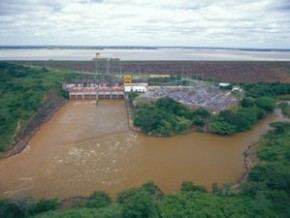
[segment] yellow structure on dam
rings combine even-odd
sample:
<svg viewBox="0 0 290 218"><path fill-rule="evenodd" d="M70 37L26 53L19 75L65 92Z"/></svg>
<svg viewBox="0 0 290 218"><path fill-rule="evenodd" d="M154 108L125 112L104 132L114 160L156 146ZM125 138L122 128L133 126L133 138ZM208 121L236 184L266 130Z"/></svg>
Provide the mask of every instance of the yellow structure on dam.
<svg viewBox="0 0 290 218"><path fill-rule="evenodd" d="M127 86L131 86L132 84L133 78L132 80L132 75L130 74L125 74L123 77L123 81L124 87Z"/></svg>

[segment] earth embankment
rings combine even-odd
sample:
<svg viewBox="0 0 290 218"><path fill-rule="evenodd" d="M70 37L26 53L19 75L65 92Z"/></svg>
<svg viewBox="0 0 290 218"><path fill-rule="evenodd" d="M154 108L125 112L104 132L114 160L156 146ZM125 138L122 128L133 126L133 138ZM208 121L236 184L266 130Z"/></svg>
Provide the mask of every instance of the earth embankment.
<svg viewBox="0 0 290 218"><path fill-rule="evenodd" d="M221 81L234 82L244 82L248 83L261 82L283 82L285 83L290 82L290 62L285 61L281 62L275 61L267 61L263 62L251 61L112 61L108 63L99 61L97 65L97 70L100 70L112 72L123 73L130 72L135 73L158 74L162 73L166 74L170 74L196 77L199 79L213 79ZM22 63L36 66L55 67L66 68L83 72L96 72L96 63L93 61L23 61Z"/></svg>

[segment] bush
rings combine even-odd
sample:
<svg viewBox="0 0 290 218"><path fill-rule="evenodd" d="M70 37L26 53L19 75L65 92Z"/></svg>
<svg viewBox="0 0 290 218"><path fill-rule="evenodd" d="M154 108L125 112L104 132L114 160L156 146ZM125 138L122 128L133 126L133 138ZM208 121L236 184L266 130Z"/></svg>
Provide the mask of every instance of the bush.
<svg viewBox="0 0 290 218"><path fill-rule="evenodd" d="M265 182L246 182L248 183L243 183L241 186L241 193L243 193L243 194L251 197L255 197L255 195L259 192L263 192L267 190L267 187Z"/></svg>
<svg viewBox="0 0 290 218"><path fill-rule="evenodd" d="M190 118L190 110L186 107L180 103L169 97L165 97L157 100L155 104L157 108L161 111L166 111L167 113L182 117L189 118Z"/></svg>
<svg viewBox="0 0 290 218"><path fill-rule="evenodd" d="M135 98L136 99L139 95L138 92L133 92L131 91L128 96L128 98L130 106L133 106L133 102Z"/></svg>
<svg viewBox="0 0 290 218"><path fill-rule="evenodd" d="M253 99L251 98L243 98L241 102L240 103L242 107L246 108L253 107L255 104Z"/></svg>
<svg viewBox="0 0 290 218"><path fill-rule="evenodd" d="M256 108L243 108L238 110L236 115L237 119L237 129L238 131L242 131L249 130L255 123L258 117L257 112L255 109Z"/></svg>
<svg viewBox="0 0 290 218"><path fill-rule="evenodd" d="M142 189L132 188L127 190L126 190L118 194L117 199L117 203L119 203L122 207L122 217L131 218L146 218L151 216L154 212L154 205L153 200L149 193Z"/></svg>
<svg viewBox="0 0 290 218"><path fill-rule="evenodd" d="M95 192L90 195L86 204L87 207L92 208L100 208L105 207L111 204L111 199L109 195L107 193L98 191L99 192Z"/></svg>
<svg viewBox="0 0 290 218"><path fill-rule="evenodd" d="M55 210L58 204L58 199L54 198L56 199L40 199L35 205L34 210L33 208L32 213L39 213L46 212L51 210Z"/></svg>
<svg viewBox="0 0 290 218"><path fill-rule="evenodd" d="M20 198L16 198L7 200L1 200L0 203L0 215L4 214L3 215L3 217L26 217L32 214L35 207L35 203L33 199L30 197L18 197Z"/></svg>
<svg viewBox="0 0 290 218"><path fill-rule="evenodd" d="M230 135L236 133L237 129L238 128L234 125L227 122L220 118L215 118L210 121L209 120L209 125L210 131L211 131L218 134L225 135Z"/></svg>
<svg viewBox="0 0 290 218"><path fill-rule="evenodd" d="M255 166L254 166L249 173L248 177L249 181L256 182L265 182L267 179L270 173L268 168L265 165L259 164Z"/></svg>
<svg viewBox="0 0 290 218"><path fill-rule="evenodd" d="M275 99L274 99L270 97L259 97L261 98L257 98L255 102L256 105L266 111L269 112L273 111L273 110L275 107Z"/></svg>
<svg viewBox="0 0 290 218"><path fill-rule="evenodd" d="M248 96L254 97L257 98L257 97L270 96L274 97L279 95L288 94L290 93L290 84L288 83L282 83L278 82L274 83L269 83L259 82L261 83L257 83L247 84L245 87L247 97Z"/></svg>
<svg viewBox="0 0 290 218"><path fill-rule="evenodd" d="M289 103L285 102L282 102L278 105L282 112L286 117L290 118L290 107Z"/></svg>
<svg viewBox="0 0 290 218"><path fill-rule="evenodd" d="M198 115L202 117L203 118L208 118L210 115L209 111L206 109L202 107L201 107L197 108L197 109L193 111L193 115Z"/></svg>
<svg viewBox="0 0 290 218"><path fill-rule="evenodd" d="M190 181L185 181L187 182L182 182L181 187L181 191L186 192L205 192L203 193L207 192L207 191L206 187L202 186L195 185Z"/></svg>
<svg viewBox="0 0 290 218"><path fill-rule="evenodd" d="M142 185L142 188L150 194L154 200L159 200L162 195L163 197L163 194L160 188L151 181L150 181L146 182L146 183Z"/></svg>
<svg viewBox="0 0 290 218"><path fill-rule="evenodd" d="M14 212L11 207L11 204L9 200L5 199L1 200L0 201L0 217L11 218L15 217Z"/></svg>

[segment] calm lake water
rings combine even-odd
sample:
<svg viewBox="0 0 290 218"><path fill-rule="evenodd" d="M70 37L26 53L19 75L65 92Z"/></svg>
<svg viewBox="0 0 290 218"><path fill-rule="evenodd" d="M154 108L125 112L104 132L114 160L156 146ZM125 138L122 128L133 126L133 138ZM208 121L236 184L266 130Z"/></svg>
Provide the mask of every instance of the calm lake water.
<svg viewBox="0 0 290 218"><path fill-rule="evenodd" d="M129 131L125 103L121 100L101 100L96 107L95 101L69 101L46 123L36 133L25 150L19 154L0 161L0 197L7 197L27 194L36 197L56 197L63 198L78 195L87 195L96 190L105 191L114 196L119 192L127 188L140 185L149 180L153 180L165 193L177 191L183 181L189 181L209 187L215 182L221 184L227 182L236 183L245 171L243 153L248 146L256 142L269 129L268 124L274 121L283 119L281 113L277 110L271 115L262 120L250 131L226 137L205 133L193 133L166 138L160 138L150 137L143 134Z"/></svg>
<svg viewBox="0 0 290 218"><path fill-rule="evenodd" d="M0 49L0 60L91 60L95 56L96 52L100 52L102 57L107 58L119 58L122 60L165 60L169 61L172 60L183 61L181 60L190 61L199 61L208 60L215 61L228 60L230 61L239 60L243 61L247 60L254 61L252 60L265 61L290 61L290 51L260 51L217 49L189 49L179 48L169 49L162 48L158 49L106 49L102 50L90 49Z"/></svg>

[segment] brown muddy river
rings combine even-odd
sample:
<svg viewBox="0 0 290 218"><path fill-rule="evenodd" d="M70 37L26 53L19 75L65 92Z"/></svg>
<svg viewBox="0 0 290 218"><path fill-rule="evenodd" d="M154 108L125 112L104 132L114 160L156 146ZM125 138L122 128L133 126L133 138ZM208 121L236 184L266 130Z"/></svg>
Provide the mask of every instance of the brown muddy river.
<svg viewBox="0 0 290 218"><path fill-rule="evenodd" d="M173 192L178 190L182 181L190 180L196 184L200 184L210 187L212 183L237 182L245 171L243 153L247 147L257 141L268 129L268 123L282 118L282 114L277 111L260 122L250 131L232 136L226 137L203 133L193 133L167 138L154 138L130 131L128 127L125 102L117 100L103 100L96 106L94 101L69 101L53 116L51 120L42 126L32 139L28 147L20 154L0 161L0 197L7 197L27 194L36 197L56 197L63 198L78 195L87 195L96 190L105 191L114 196L120 191L129 187L138 186L149 180L153 180L164 192Z"/></svg>

